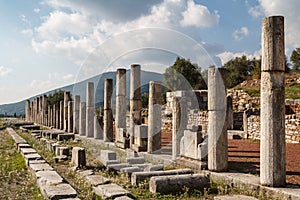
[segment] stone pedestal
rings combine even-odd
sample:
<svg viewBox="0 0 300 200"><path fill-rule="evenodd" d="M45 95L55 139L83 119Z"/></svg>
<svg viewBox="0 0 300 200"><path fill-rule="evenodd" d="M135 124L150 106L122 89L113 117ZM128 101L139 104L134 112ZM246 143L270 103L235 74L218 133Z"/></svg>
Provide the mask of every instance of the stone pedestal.
<svg viewBox="0 0 300 200"><path fill-rule="evenodd" d="M113 142L113 124L112 105L112 100L113 84L113 80L111 79L106 79L104 83L104 121L103 134L103 138L105 142Z"/></svg>
<svg viewBox="0 0 300 200"><path fill-rule="evenodd" d="M141 67L142 66L134 64L136 65L131 65L130 76L130 127L129 131L130 137L130 146L131 148L133 143L134 145L135 129L135 125L140 125L141 123L141 88L140 90L141 84Z"/></svg>
<svg viewBox="0 0 300 200"><path fill-rule="evenodd" d="M72 155L71 162L77 167L82 167L86 166L86 160L85 149L80 147L73 147L72 151Z"/></svg>
<svg viewBox="0 0 300 200"><path fill-rule="evenodd" d="M81 102L80 104L79 117L79 135L82 136L86 136L86 104L85 102Z"/></svg>
<svg viewBox="0 0 300 200"><path fill-rule="evenodd" d="M93 82L89 82L87 83L86 94L86 136L89 137L94 137L94 115L95 111L94 98L94 84Z"/></svg>
<svg viewBox="0 0 300 200"><path fill-rule="evenodd" d="M151 153L161 149L161 122L162 118L161 117L161 104L162 90L162 86L160 82L158 82L150 81L149 86L149 99L148 120L148 149L148 153Z"/></svg>
<svg viewBox="0 0 300 200"><path fill-rule="evenodd" d="M212 171L226 171L228 166L228 144L227 133L226 104L227 104L225 87L222 76L218 69L214 67L210 67L208 70L208 169Z"/></svg>
<svg viewBox="0 0 300 200"><path fill-rule="evenodd" d="M66 131L68 131L68 103L71 99L70 94L70 92L64 92L64 109L63 113L64 111L63 117L64 115L64 126L63 130Z"/></svg>
<svg viewBox="0 0 300 200"><path fill-rule="evenodd" d="M81 96L77 95L74 97L73 112L73 132L74 134L78 134L79 132L79 113L80 101L80 97Z"/></svg>
<svg viewBox="0 0 300 200"><path fill-rule="evenodd" d="M285 61L284 34L284 17L280 16L274 16L272 17L264 18L262 23L262 56L261 79L261 109L260 113L261 123L260 164L260 181L262 185L273 186L275 187L284 186L286 181L286 163L285 130L285 94L284 83Z"/></svg>
<svg viewBox="0 0 300 200"><path fill-rule="evenodd" d="M136 151L138 152L143 151L147 151L148 139L148 126L144 125L135 125L134 128L135 129L134 132L135 134L133 144L131 148Z"/></svg>
<svg viewBox="0 0 300 200"><path fill-rule="evenodd" d="M102 123L102 121L100 117L101 116L96 116L95 114L94 119L94 138L97 139L103 139L103 131L101 127L100 123Z"/></svg>

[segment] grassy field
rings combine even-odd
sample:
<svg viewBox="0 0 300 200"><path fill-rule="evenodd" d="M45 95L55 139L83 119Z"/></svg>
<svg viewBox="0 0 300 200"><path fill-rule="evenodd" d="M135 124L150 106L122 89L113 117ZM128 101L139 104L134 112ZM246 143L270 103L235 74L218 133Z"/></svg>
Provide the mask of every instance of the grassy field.
<svg viewBox="0 0 300 200"><path fill-rule="evenodd" d="M42 200L43 198L36 184L36 180L28 169L22 156L20 153L18 153L13 140L6 131L2 130L0 132L0 199L21 199L19 200L27 199Z"/></svg>

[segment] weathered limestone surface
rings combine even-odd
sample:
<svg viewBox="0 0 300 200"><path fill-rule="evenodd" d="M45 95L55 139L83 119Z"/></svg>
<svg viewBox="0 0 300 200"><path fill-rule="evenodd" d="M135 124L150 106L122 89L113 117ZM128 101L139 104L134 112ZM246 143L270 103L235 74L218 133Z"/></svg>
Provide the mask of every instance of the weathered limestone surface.
<svg viewBox="0 0 300 200"><path fill-rule="evenodd" d="M128 191L121 187L116 184L107 184L103 185L100 185L96 187L93 187L93 189L96 195L100 196L101 198L106 199L110 198L113 199L117 197L123 196L130 195L129 191Z"/></svg>
<svg viewBox="0 0 300 200"><path fill-rule="evenodd" d="M149 99L148 120L148 144L147 149L148 153L151 153L157 151L162 148L161 147L161 104L162 90L162 86L160 82L158 82L150 81L149 86Z"/></svg>
<svg viewBox="0 0 300 200"><path fill-rule="evenodd" d="M96 186L110 183L110 180L100 175L89 175L85 177L88 183L93 186Z"/></svg>
<svg viewBox="0 0 300 200"><path fill-rule="evenodd" d="M201 191L205 188L209 188L210 184L210 181L208 177L202 174L187 174L182 175L177 175L165 176L151 177L149 183L149 189L151 193L170 194L178 193L184 191L185 187L191 189L189 190L194 190L196 189Z"/></svg>
<svg viewBox="0 0 300 200"><path fill-rule="evenodd" d="M86 104L85 102L81 102L80 104L79 119L79 135L82 136L86 136Z"/></svg>
<svg viewBox="0 0 300 200"><path fill-rule="evenodd" d="M89 137L94 137L94 115L95 111L94 98L94 84L93 82L89 82L87 83L86 94L86 136Z"/></svg>
<svg viewBox="0 0 300 200"><path fill-rule="evenodd" d="M208 70L208 124L208 169L212 171L226 171L228 166L228 144L227 131L226 108L226 93L225 86L223 80L222 75L218 69L219 68L211 67Z"/></svg>
<svg viewBox="0 0 300 200"><path fill-rule="evenodd" d="M45 195L46 198L51 200L66 199L76 198L77 197L77 193L74 188L73 188L68 184L60 184L56 185L46 185L41 187L42 190Z"/></svg>
<svg viewBox="0 0 300 200"><path fill-rule="evenodd" d="M149 179L154 176L163 176L172 175L187 174L191 174L194 172L190 169L175 169L177 170L160 171L142 172L136 172L132 173L131 180L132 185L136 186L140 183L148 179Z"/></svg>
<svg viewBox="0 0 300 200"><path fill-rule="evenodd" d="M135 125L140 125L141 123L141 75L141 66L136 64L132 65L131 64L130 77L130 127L129 131L130 137L130 146L131 148L133 143L134 145L134 139L135 135L134 130L135 132Z"/></svg>
<svg viewBox="0 0 300 200"><path fill-rule="evenodd" d="M55 171L39 171L35 173L36 176L38 180L38 185L40 186L44 185L48 185L59 184L63 182L63 178Z"/></svg>
<svg viewBox="0 0 300 200"><path fill-rule="evenodd" d="M64 92L64 112L63 110L64 115L63 113L64 119L64 126L63 130L66 131L68 131L68 103L71 99L70 94L70 92Z"/></svg>
<svg viewBox="0 0 300 200"><path fill-rule="evenodd" d="M30 104L30 100L27 100L26 102L25 113L26 121L30 121L30 109L31 111Z"/></svg>
<svg viewBox="0 0 300 200"><path fill-rule="evenodd" d="M71 162L77 167L82 167L86 166L86 160L85 149L80 147L73 147L72 151L72 155Z"/></svg>
<svg viewBox="0 0 300 200"><path fill-rule="evenodd" d="M59 128L62 130L63 130L64 122L64 101L60 101L60 105L59 120L59 124L60 124Z"/></svg>
<svg viewBox="0 0 300 200"><path fill-rule="evenodd" d="M284 83L285 61L284 34L284 17L280 16L274 16L272 17L264 18L262 23L262 56L261 79L261 112L260 110L261 120L260 167L260 180L261 184L271 186L284 186L286 181L286 167L285 127L285 94Z"/></svg>
<svg viewBox="0 0 300 200"><path fill-rule="evenodd" d="M241 195L226 195L222 196L218 196L214 197L214 200L257 200L257 198L249 196Z"/></svg>
<svg viewBox="0 0 300 200"><path fill-rule="evenodd" d="M113 84L113 80L111 79L106 79L104 83L104 119L103 136L103 140L106 142L112 142L113 140L113 121L112 106L112 102Z"/></svg>
<svg viewBox="0 0 300 200"><path fill-rule="evenodd" d="M43 171L50 171L54 169L47 163L40 163L32 164L34 163L29 163L29 165L30 169L34 171L34 172Z"/></svg>
<svg viewBox="0 0 300 200"><path fill-rule="evenodd" d="M100 125L100 117L99 117L95 115L94 118L94 138L97 139L103 139L103 132Z"/></svg>
<svg viewBox="0 0 300 200"><path fill-rule="evenodd" d="M74 132L73 131L73 101L69 101L68 104L68 126L67 131L70 133Z"/></svg>
<svg viewBox="0 0 300 200"><path fill-rule="evenodd" d="M145 160L145 158L143 157L136 157L134 158L126 158L126 162L132 165L135 164L144 164Z"/></svg>
<svg viewBox="0 0 300 200"><path fill-rule="evenodd" d="M119 171L123 168L126 168L131 166L130 164L126 163L119 163L115 164L109 164L106 166L108 171Z"/></svg>
<svg viewBox="0 0 300 200"><path fill-rule="evenodd" d="M73 110L73 132L74 134L78 134L79 132L79 115L80 101L80 97L81 96L77 95L74 97Z"/></svg>

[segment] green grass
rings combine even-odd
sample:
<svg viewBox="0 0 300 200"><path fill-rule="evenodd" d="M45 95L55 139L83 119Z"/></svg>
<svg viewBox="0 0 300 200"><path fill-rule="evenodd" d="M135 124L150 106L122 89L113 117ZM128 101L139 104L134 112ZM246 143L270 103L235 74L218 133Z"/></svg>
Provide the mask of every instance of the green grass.
<svg viewBox="0 0 300 200"><path fill-rule="evenodd" d="M28 169L22 156L20 153L18 153L13 140L8 134L8 133L4 131L0 131L0 199L31 199L42 200L43 198L36 184L35 179L31 173Z"/></svg>
<svg viewBox="0 0 300 200"><path fill-rule="evenodd" d="M288 87L285 88L285 95L286 97L284 98L293 99L300 99L300 84L298 83L294 83L292 84Z"/></svg>

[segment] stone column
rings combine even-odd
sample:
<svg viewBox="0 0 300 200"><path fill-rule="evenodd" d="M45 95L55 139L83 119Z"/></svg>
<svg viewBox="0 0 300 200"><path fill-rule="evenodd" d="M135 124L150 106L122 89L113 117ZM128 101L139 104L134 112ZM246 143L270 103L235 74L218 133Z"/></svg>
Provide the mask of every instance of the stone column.
<svg viewBox="0 0 300 200"><path fill-rule="evenodd" d="M126 146L126 137L124 137L124 134L126 134L126 69L120 68L118 70L117 68L116 79L116 108L115 125L116 129L115 138L116 145L122 148L125 148L129 146Z"/></svg>
<svg viewBox="0 0 300 200"><path fill-rule="evenodd" d="M141 123L141 88L140 90L141 84L141 66L136 64L132 64L134 65L131 65L130 76L130 131L129 129L130 137L130 146L131 148L133 143L134 145L134 126L136 125L140 125Z"/></svg>
<svg viewBox="0 0 300 200"><path fill-rule="evenodd" d="M25 117L26 121L30 121L30 100L27 100L26 102L25 113Z"/></svg>
<svg viewBox="0 0 300 200"><path fill-rule="evenodd" d="M59 129L63 130L64 124L64 101L60 101L59 103L60 103L59 109L60 107L59 117L60 121L59 119Z"/></svg>
<svg viewBox="0 0 300 200"><path fill-rule="evenodd" d="M57 105L53 104L52 109L52 125L55 129L56 125L56 106Z"/></svg>
<svg viewBox="0 0 300 200"><path fill-rule="evenodd" d="M100 122L100 117L99 117L95 115L94 118L94 138L97 139L103 139L103 133L100 125L101 121Z"/></svg>
<svg viewBox="0 0 300 200"><path fill-rule="evenodd" d="M94 137L94 115L95 111L94 98L94 84L93 82L89 82L87 83L86 94L86 132L86 136L89 137Z"/></svg>
<svg viewBox="0 0 300 200"><path fill-rule="evenodd" d="M74 109L73 116L73 132L74 134L78 134L79 130L79 114L80 100L80 96L78 95L77 94L74 98L74 103L73 107L74 105L73 111Z"/></svg>
<svg viewBox="0 0 300 200"><path fill-rule="evenodd" d="M264 18L262 22L262 55L261 78L261 109L260 114L261 122L260 163L260 181L262 185L272 186L275 187L284 186L286 181L286 159L285 136L285 92L284 83L285 61L284 34L284 17L280 16L271 16L273 17Z"/></svg>
<svg viewBox="0 0 300 200"><path fill-rule="evenodd" d="M86 104L85 102L81 102L80 104L79 115L79 135L82 136L86 136Z"/></svg>
<svg viewBox="0 0 300 200"><path fill-rule="evenodd" d="M68 103L70 100L70 92L64 92L64 112L63 110L64 114L63 113L64 117L64 125L63 129L64 131L68 131Z"/></svg>
<svg viewBox="0 0 300 200"><path fill-rule="evenodd" d="M105 142L113 142L113 123L112 106L112 102L113 84L113 80L111 79L106 79L104 83L104 121L103 134L103 138Z"/></svg>
<svg viewBox="0 0 300 200"><path fill-rule="evenodd" d="M228 166L228 144L227 131L226 108L227 101L226 98L226 92L224 82L221 74L217 67L210 67L208 70L208 169L212 171L226 171Z"/></svg>
<svg viewBox="0 0 300 200"><path fill-rule="evenodd" d="M56 116L55 119L55 128L58 129L59 129L60 124L58 123L60 123L59 119L60 121L60 113L59 109L60 111L60 106L58 105L56 105L55 116Z"/></svg>
<svg viewBox="0 0 300 200"><path fill-rule="evenodd" d="M242 138L248 139L248 120L247 111L244 111L243 114L243 125L244 137Z"/></svg>
<svg viewBox="0 0 300 200"><path fill-rule="evenodd" d="M43 103L42 108L43 112L42 110L43 118L42 124L45 125L46 125L47 121L47 116L46 118L47 114L47 105L48 107L47 102L47 95L44 95L43 98Z"/></svg>
<svg viewBox="0 0 300 200"><path fill-rule="evenodd" d="M187 102L185 98L184 97L180 99L180 102L176 96L174 96L172 100L172 107L173 109L172 116L172 159L175 160L180 154L180 143L182 138L184 134L184 130L186 129L188 123L187 106Z"/></svg>
<svg viewBox="0 0 300 200"><path fill-rule="evenodd" d="M51 107L52 106L48 105L48 126L51 127L52 125L52 121L51 123L52 116Z"/></svg>
<svg viewBox="0 0 300 200"><path fill-rule="evenodd" d="M227 96L227 117L226 115L227 121L227 129L229 130L233 130L234 123L233 116L233 101L231 96Z"/></svg>
<svg viewBox="0 0 300 200"><path fill-rule="evenodd" d="M161 111L162 91L162 86L160 82L158 82L150 81L149 86L149 94L148 125L148 144L147 149L148 153L151 153L161 149L161 119L162 121L161 115Z"/></svg>
<svg viewBox="0 0 300 200"><path fill-rule="evenodd" d="M74 132L73 131L73 101L69 101L68 104L68 133Z"/></svg>
<svg viewBox="0 0 300 200"><path fill-rule="evenodd" d="M39 101L40 103L39 98L38 96L36 99L36 117L35 122L38 123L39 123Z"/></svg>
<svg viewBox="0 0 300 200"><path fill-rule="evenodd" d="M34 122L34 99L31 103L31 104L30 108L31 106L30 115L30 121L33 122Z"/></svg>

